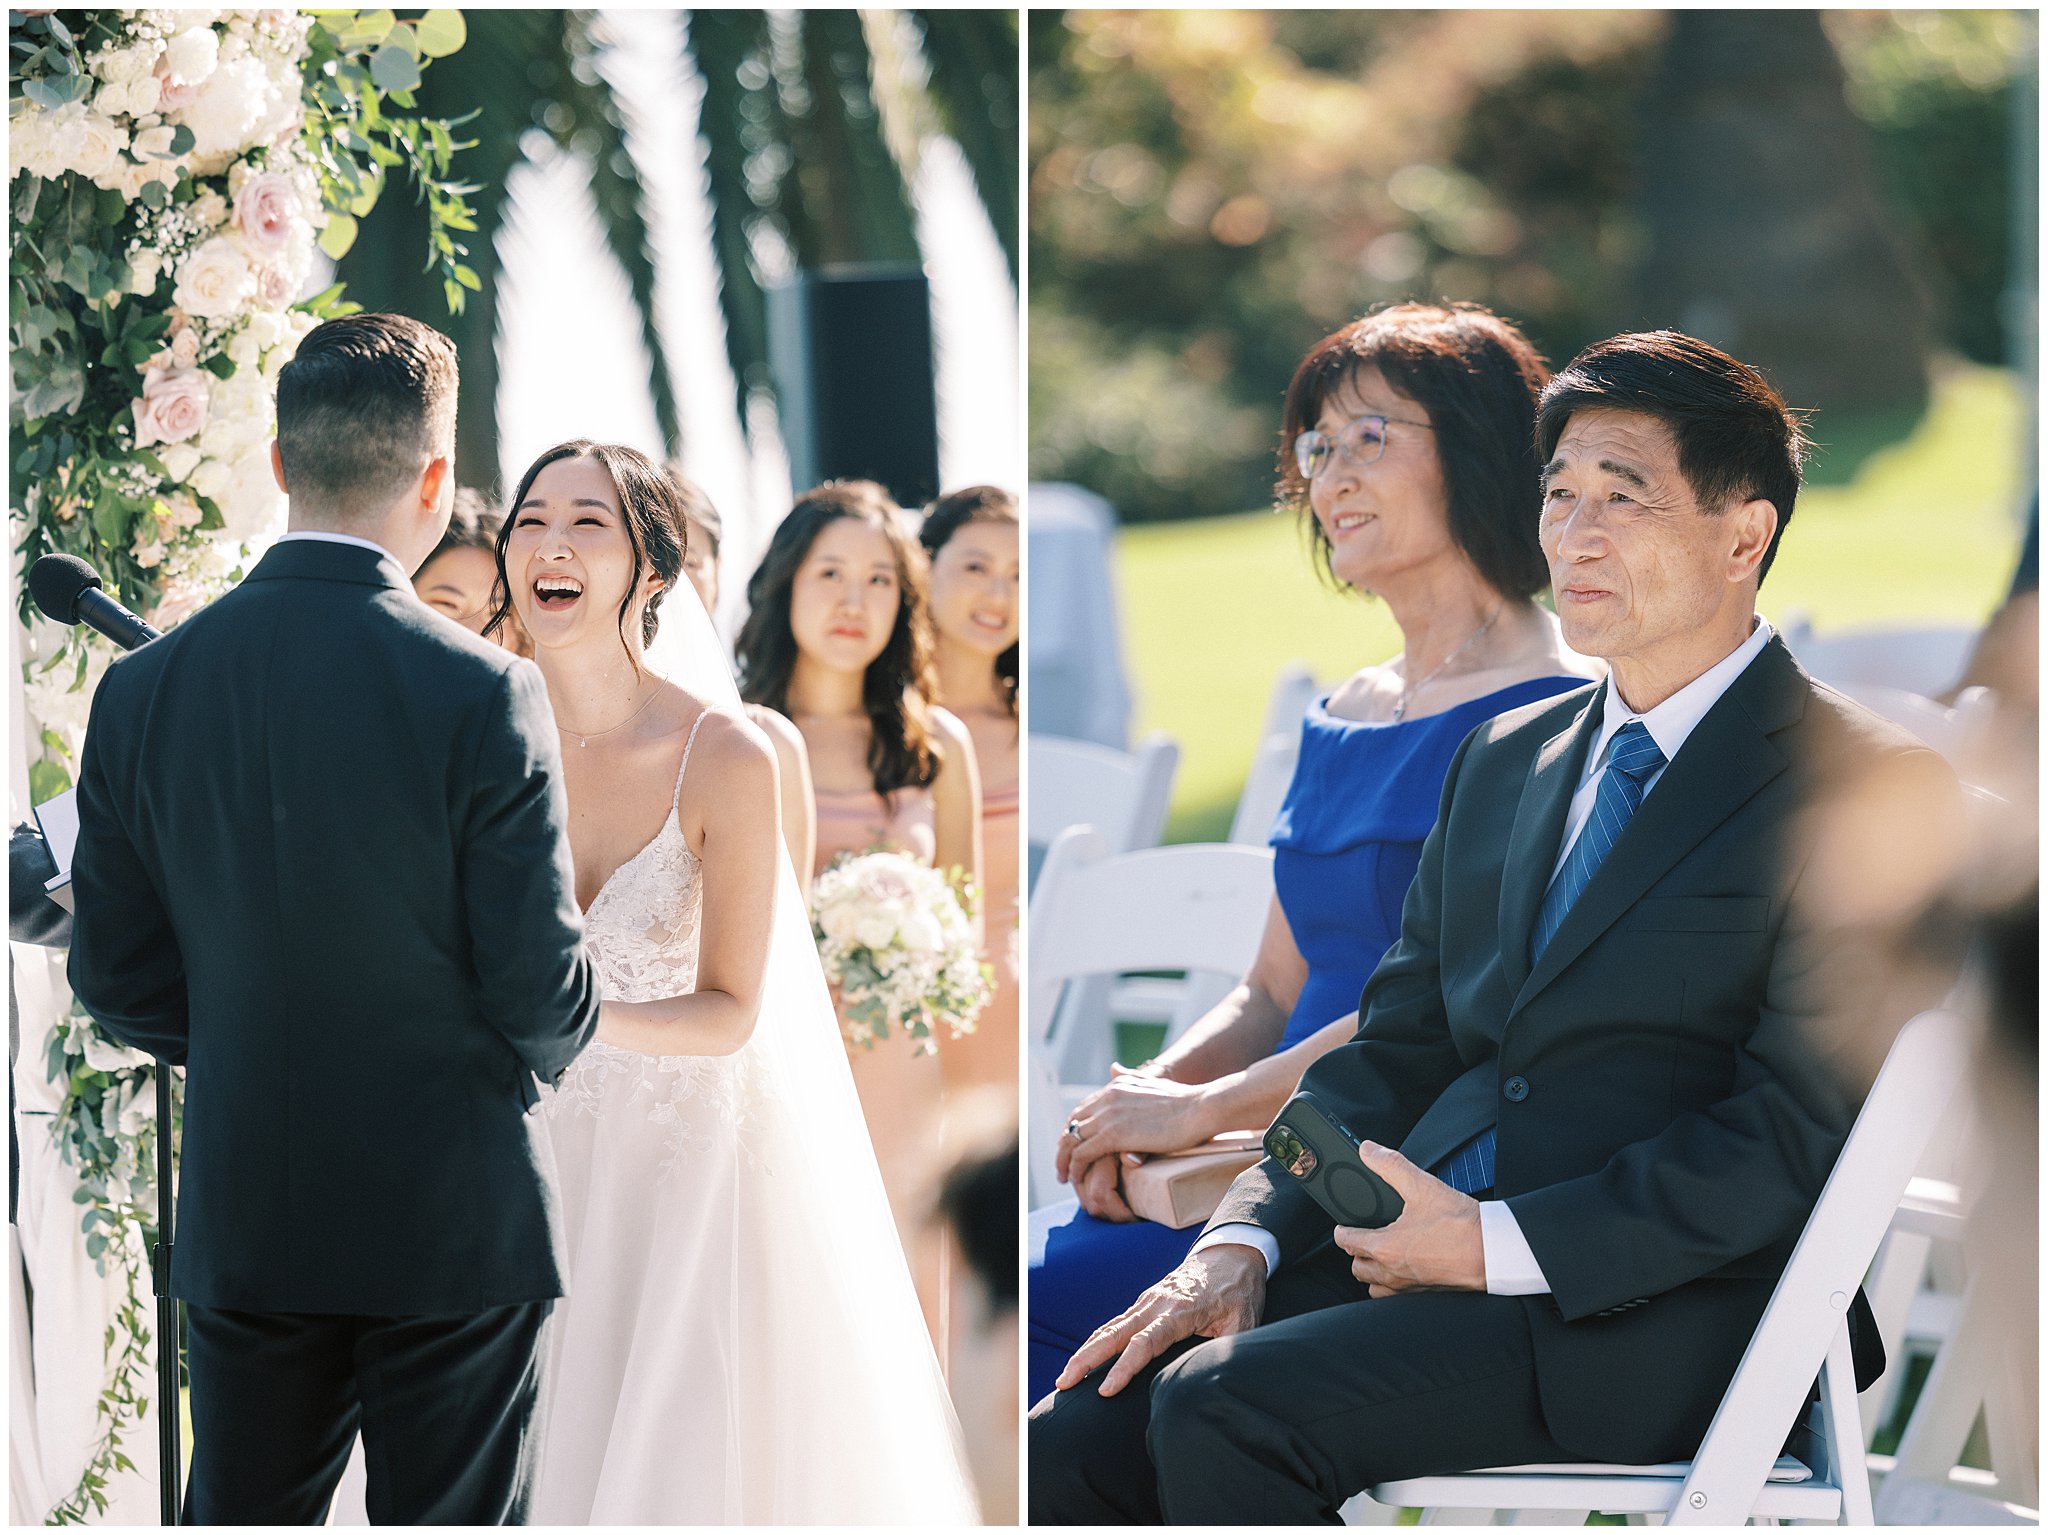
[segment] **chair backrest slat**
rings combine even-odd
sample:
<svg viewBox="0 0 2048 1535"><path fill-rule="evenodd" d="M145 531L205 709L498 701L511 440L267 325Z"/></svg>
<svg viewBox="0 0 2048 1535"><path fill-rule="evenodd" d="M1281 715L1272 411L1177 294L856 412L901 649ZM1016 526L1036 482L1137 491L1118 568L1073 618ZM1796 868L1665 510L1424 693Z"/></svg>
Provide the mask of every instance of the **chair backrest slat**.
<svg viewBox="0 0 2048 1535"><path fill-rule="evenodd" d="M1930 1137L1963 1078L1969 1046L1960 1018L1933 1010L1909 1021L1895 1040L1702 1444L1672 1515L1672 1523L1739 1523L1764 1480L1817 1375ZM1861 1447L1840 1446L1844 1456Z"/></svg>

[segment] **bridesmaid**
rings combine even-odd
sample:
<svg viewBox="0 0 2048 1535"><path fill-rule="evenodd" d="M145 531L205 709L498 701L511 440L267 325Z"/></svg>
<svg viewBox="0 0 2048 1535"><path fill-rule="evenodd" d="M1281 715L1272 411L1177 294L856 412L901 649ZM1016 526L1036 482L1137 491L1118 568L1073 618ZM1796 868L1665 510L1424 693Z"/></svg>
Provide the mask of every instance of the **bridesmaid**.
<svg viewBox="0 0 2048 1535"><path fill-rule="evenodd" d="M1075 1110L1058 1158L1082 1208L1058 1226L1061 1205L1036 1213L1029 1281L1030 1391L1037 1400L1089 1333L1176 1265L1200 1233L1137 1220L1121 1196L1126 1155L1192 1147L1225 1130L1265 1128L1315 1059L1353 1036L1361 988L1393 940L1450 762L1467 733L1497 714L1586 685L1598 668L1565 647L1556 617L1538 600L1548 576L1538 542L1534 406L1547 373L1530 342L1512 324L1478 307L1405 304L1383 309L1324 338L1301 360L1284 398L1279 503L1302 519L1319 568L1335 585L1379 598L1401 630L1402 650L1389 662L1364 667L1306 710L1295 774L1273 829L1275 896L1253 964L1240 985L1152 1063L1116 1074Z"/></svg>
<svg viewBox="0 0 2048 1535"><path fill-rule="evenodd" d="M971 1035L947 1043L939 1059L949 1094L989 1085L1015 1091L1020 1001L1016 972L1020 824L1018 791L1020 734L1018 721L1020 564L1017 503L1011 492L980 485L941 497L928 508L919 537L931 559L931 610L940 703L965 722L972 738L982 794L984 953L997 976L997 990Z"/></svg>
<svg viewBox="0 0 2048 1535"><path fill-rule="evenodd" d="M815 840L815 812L809 764L803 737L787 717L759 704L748 704L747 715L768 737L777 755L783 836L799 888L807 891L811 879ZM701 599L707 614L715 617L720 581L721 517L707 495L672 462L664 469L685 513L687 541L683 569Z"/></svg>
<svg viewBox="0 0 2048 1535"><path fill-rule="evenodd" d="M464 487L455 491L449 527L438 545L413 576L414 591L427 604L478 635L499 603L495 547L502 520L478 491ZM502 646L530 659L532 643L514 615L509 614L494 636Z"/></svg>
<svg viewBox="0 0 2048 1535"><path fill-rule="evenodd" d="M813 877L841 854L893 847L943 869L959 868L978 884L981 876L980 794L970 735L958 718L933 703L931 644L926 617L928 564L900 509L881 486L869 481L829 482L798 497L748 584L750 610L736 647L744 698L788 715L802 734L812 770L817 816ZM936 1339L943 1339L941 1254L924 1236L939 1161L943 1079L938 1057L917 1053L900 1033L850 1053L853 1073L898 1228Z"/></svg>

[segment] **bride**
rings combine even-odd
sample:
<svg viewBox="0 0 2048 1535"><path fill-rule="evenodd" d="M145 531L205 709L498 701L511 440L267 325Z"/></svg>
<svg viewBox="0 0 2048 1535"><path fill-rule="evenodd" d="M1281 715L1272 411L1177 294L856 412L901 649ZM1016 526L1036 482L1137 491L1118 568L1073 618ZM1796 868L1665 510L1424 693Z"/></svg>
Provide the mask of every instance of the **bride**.
<svg viewBox="0 0 2048 1535"><path fill-rule="evenodd" d="M570 1290L552 1318L533 1523L973 1523L976 1517L953 1420L895 1233L796 886L781 852L774 752L744 713L721 649L684 571L685 519L665 475L634 450L577 440L545 452L524 475L500 533L501 617L513 610L532 638L558 723L579 901L606 998L597 1038L545 1102L559 1173Z"/></svg>

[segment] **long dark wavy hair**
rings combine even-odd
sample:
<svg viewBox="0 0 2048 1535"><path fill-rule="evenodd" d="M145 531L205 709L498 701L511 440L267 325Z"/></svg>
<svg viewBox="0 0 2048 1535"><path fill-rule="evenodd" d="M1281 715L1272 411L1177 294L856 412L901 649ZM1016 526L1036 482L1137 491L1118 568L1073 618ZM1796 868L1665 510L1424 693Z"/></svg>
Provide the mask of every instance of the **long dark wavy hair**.
<svg viewBox="0 0 2048 1535"><path fill-rule="evenodd" d="M648 598L641 618L642 644L651 644L659 628L659 610L667 591L682 577L687 538L685 518L675 490L666 474L644 455L629 447L576 438L546 450L527 468L508 504L494 548L499 577L499 602L483 632L491 636L512 612L511 585L504 555L520 511L539 473L552 464L571 458L591 459L604 466L618 498L633 555L632 573L618 612L618 634L632 657L625 630L644 571L651 567L663 582Z"/></svg>
<svg viewBox="0 0 2048 1535"><path fill-rule="evenodd" d="M880 484L860 480L828 482L801 495L775 530L767 550L748 583L749 613L735 646L741 693L747 701L789 714L788 689L799 655L790 620L795 575L825 527L836 520L852 518L882 531L894 555L900 596L896 621L882 653L866 667L862 703L871 727L867 761L875 791L885 795L899 788L930 786L939 770L939 750L930 723L936 684L926 606L928 560L906 525L906 516Z"/></svg>
<svg viewBox="0 0 2048 1535"><path fill-rule="evenodd" d="M919 538L928 556L934 558L961 527L973 522L1005 524L1015 527L1019 524L1016 496L998 487L981 485L949 493L932 502L925 512ZM1020 655L1020 643L1014 642L995 658L995 672L1001 696L1011 718L1017 717Z"/></svg>

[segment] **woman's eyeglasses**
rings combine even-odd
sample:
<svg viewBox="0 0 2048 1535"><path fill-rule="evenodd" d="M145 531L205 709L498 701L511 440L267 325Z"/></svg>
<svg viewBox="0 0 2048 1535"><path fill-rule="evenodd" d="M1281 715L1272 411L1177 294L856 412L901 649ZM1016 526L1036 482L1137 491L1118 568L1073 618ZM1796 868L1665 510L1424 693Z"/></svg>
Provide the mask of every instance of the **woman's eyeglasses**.
<svg viewBox="0 0 2048 1535"><path fill-rule="evenodd" d="M1376 462L1385 452L1389 425L1395 423L1433 430L1431 423L1372 414L1358 417L1329 434L1313 429L1298 434L1293 445L1297 467L1304 480L1313 480L1337 457L1355 468L1362 468Z"/></svg>

